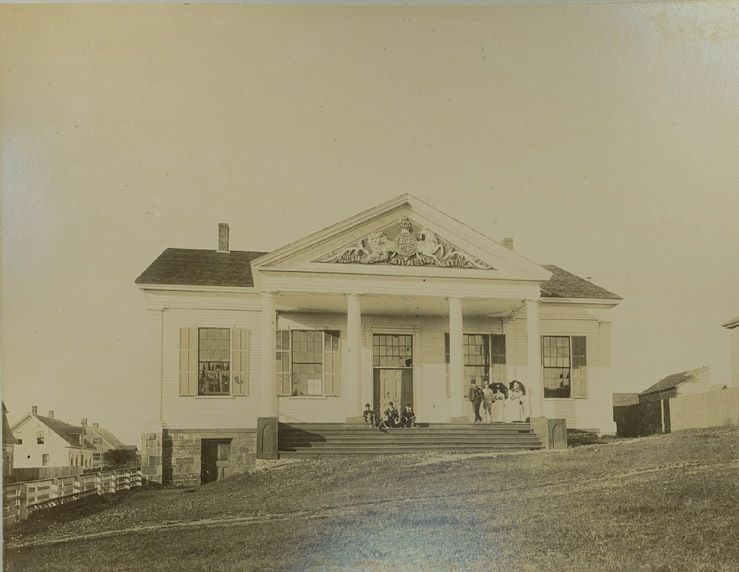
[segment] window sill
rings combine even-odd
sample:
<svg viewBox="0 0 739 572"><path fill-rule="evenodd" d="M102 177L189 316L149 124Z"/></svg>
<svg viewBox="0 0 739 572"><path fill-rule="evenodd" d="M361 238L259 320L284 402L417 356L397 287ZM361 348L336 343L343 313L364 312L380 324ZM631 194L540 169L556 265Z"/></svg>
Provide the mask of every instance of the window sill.
<svg viewBox="0 0 739 572"><path fill-rule="evenodd" d="M196 398L197 399L232 399L236 397L232 395L198 395L196 396L191 396Z"/></svg>
<svg viewBox="0 0 739 572"><path fill-rule="evenodd" d="M325 400L329 398L328 396L293 396L283 395L281 396L277 396L284 399L299 400Z"/></svg>
<svg viewBox="0 0 739 572"><path fill-rule="evenodd" d="M569 397L553 398L549 397L551 398L543 398L545 402L546 401L565 401L565 400L569 401L584 400L588 399L588 397Z"/></svg>

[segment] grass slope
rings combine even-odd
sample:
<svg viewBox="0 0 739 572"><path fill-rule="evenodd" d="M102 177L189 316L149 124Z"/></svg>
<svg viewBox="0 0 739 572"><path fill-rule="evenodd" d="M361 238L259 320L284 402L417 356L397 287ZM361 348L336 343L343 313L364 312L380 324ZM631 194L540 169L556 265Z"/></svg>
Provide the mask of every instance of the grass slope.
<svg viewBox="0 0 739 572"><path fill-rule="evenodd" d="M737 503L739 456L739 430L714 429L576 448L568 451L501 455L405 455L380 458L352 457L295 461L234 480L189 490L148 490L108 499L98 499L71 512L40 514L36 520L6 530L5 570L207 570L302 569L415 570L475 569L482 570L739 570L739 513Z"/></svg>

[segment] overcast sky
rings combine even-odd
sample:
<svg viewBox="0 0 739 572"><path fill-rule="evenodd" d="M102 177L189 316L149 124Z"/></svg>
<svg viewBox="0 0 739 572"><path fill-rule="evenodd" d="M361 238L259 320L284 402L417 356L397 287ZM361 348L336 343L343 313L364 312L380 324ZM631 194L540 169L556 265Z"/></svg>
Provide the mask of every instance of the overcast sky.
<svg viewBox="0 0 739 572"><path fill-rule="evenodd" d="M230 222L233 249L271 250L407 191L494 238L514 237L517 250L535 261L561 266L623 296L624 301L614 313L614 391L640 390L669 373L709 364L716 382L729 380L729 334L720 324L739 312L739 3L688 3L458 7L257 7L205 5L93 6L4 6L0 8L0 190L2 194L2 391L12 422L36 405L76 424L81 416L103 423L129 442L138 443L143 418L145 334L144 298L132 281L166 247L215 248L217 222Z"/></svg>

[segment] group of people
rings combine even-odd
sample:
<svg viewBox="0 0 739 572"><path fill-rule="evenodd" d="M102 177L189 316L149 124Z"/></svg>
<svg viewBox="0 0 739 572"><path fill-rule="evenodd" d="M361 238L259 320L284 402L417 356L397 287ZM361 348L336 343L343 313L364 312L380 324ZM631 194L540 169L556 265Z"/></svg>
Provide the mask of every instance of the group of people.
<svg viewBox="0 0 739 572"><path fill-rule="evenodd" d="M502 383L490 383L479 387L474 379L468 395L473 408L475 424L485 423L520 422L526 421L525 394L525 389L522 383L516 380L511 381L507 386ZM484 411L481 416L481 406Z"/></svg>
<svg viewBox="0 0 739 572"><path fill-rule="evenodd" d="M391 400L388 405L381 418L377 419L374 410L371 408L369 403L365 404L363 415L364 422L374 429L382 431L392 428L416 428L416 416L410 404L406 404L400 412Z"/></svg>

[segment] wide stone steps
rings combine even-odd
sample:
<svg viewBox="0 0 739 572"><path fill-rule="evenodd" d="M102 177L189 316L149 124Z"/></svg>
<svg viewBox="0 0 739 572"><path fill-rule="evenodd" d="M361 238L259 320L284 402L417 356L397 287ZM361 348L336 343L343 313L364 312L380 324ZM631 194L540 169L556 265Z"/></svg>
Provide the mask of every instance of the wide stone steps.
<svg viewBox="0 0 739 572"><path fill-rule="evenodd" d="M325 424L280 424L279 439L280 455L304 455L387 454L426 451L444 451L477 452L526 450L542 449L542 443L527 423L476 425L425 425L412 429L390 429L385 432L378 431L361 424Z"/></svg>

